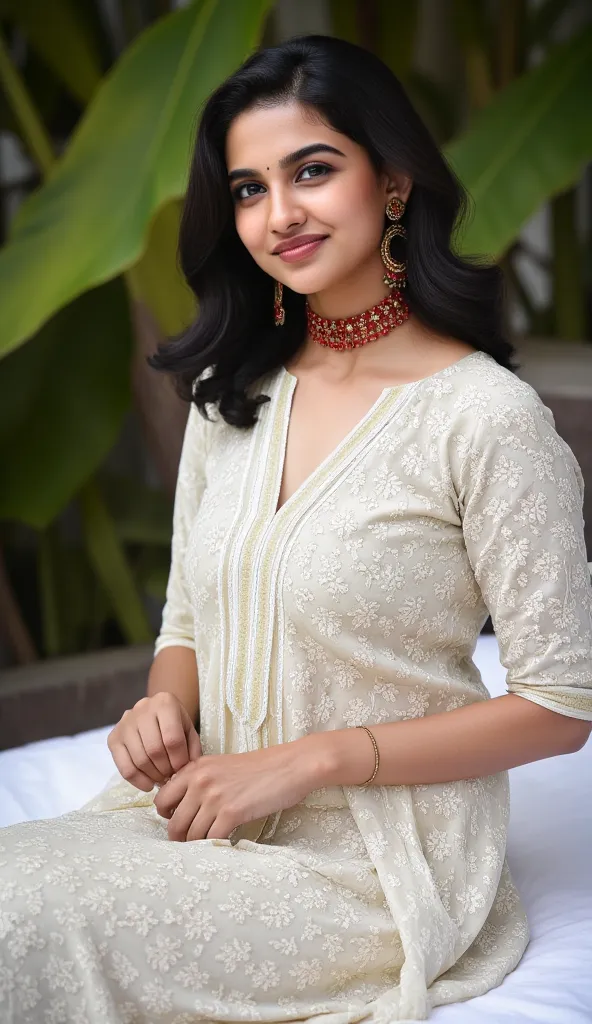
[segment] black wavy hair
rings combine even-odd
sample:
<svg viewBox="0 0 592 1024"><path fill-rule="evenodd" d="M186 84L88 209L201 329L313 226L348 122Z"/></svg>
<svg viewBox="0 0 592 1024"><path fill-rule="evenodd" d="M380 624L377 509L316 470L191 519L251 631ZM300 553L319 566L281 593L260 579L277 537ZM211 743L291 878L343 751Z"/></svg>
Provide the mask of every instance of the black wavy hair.
<svg viewBox="0 0 592 1024"><path fill-rule="evenodd" d="M406 227L405 254L407 281L405 296L411 312L428 328L468 343L494 357L500 365L515 371L512 359L514 350L504 333L504 281L501 269L475 256L462 258L451 249L452 240L469 210L469 197L411 103L396 75L376 56L358 45L334 37L316 34L299 36L254 53L210 95L204 106L197 133L180 227L178 255L181 269L198 302L198 317L179 337L161 344L148 361L153 368L174 374L177 392L186 400L193 400L207 419L206 403L215 403L226 423L245 428L256 423L255 409L270 396L248 396L248 386L290 360L306 338L305 296L284 286L285 325L276 328L273 317L274 280L256 264L237 234L225 160L225 139L233 119L251 107L296 101L312 109L329 125L364 148L377 173L397 169L412 177L413 185L401 223Z"/></svg>

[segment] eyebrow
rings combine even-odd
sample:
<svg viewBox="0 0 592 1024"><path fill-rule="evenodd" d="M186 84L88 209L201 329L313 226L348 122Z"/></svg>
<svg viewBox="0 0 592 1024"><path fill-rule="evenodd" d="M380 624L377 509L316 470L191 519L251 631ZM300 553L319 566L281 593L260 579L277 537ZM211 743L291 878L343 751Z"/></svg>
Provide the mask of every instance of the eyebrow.
<svg viewBox="0 0 592 1024"><path fill-rule="evenodd" d="M313 143L284 156L277 162L280 169L285 169L292 164L314 153L323 152L328 152L345 157L345 154L336 148L328 144L322 143ZM239 178L255 175L259 173L256 169L250 168L241 168L233 170L229 173L228 178L229 184Z"/></svg>

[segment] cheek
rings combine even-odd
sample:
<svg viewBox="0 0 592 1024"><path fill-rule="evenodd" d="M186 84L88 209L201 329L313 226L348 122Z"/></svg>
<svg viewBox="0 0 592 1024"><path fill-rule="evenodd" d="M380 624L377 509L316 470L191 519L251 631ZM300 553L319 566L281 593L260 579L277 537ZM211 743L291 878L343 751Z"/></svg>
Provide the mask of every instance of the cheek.
<svg viewBox="0 0 592 1024"><path fill-rule="evenodd" d="M343 242L343 247L345 251L359 256L369 254L379 245L382 233L382 217L379 210L377 215L376 207L367 206L353 202L344 211L343 216L336 225L336 230Z"/></svg>
<svg viewBox="0 0 592 1024"><path fill-rule="evenodd" d="M235 215L235 227L238 235L243 244L255 258L259 259L264 255L266 235L266 230L264 217L253 208L238 209Z"/></svg>
<svg viewBox="0 0 592 1024"><path fill-rule="evenodd" d="M330 208L328 212L328 219L335 229L357 239L358 243L374 240L381 235L384 218L384 212L381 206L377 201L375 187L372 191L361 183L355 183L344 189L336 190L330 198Z"/></svg>

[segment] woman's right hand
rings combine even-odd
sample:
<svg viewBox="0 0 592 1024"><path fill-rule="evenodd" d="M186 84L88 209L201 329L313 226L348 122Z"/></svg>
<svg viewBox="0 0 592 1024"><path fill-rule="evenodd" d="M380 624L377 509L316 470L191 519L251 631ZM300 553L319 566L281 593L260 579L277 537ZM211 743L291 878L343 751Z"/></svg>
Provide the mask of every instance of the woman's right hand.
<svg viewBox="0 0 592 1024"><path fill-rule="evenodd" d="M148 792L156 785L162 785L186 764L199 758L202 752L200 739L186 709L176 696L164 691L139 700L132 709L125 711L120 720L107 737L107 744L120 774L138 789Z"/></svg>

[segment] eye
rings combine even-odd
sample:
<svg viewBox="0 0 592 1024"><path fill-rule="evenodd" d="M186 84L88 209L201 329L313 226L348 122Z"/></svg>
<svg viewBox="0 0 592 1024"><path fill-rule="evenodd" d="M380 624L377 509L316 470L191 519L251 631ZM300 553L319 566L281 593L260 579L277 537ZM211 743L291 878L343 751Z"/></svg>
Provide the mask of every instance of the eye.
<svg viewBox="0 0 592 1024"><path fill-rule="evenodd" d="M321 172L331 172L332 168L327 165L319 163L314 163L305 166L300 173L302 174L306 171L319 170L319 168ZM323 174L319 174L314 173L313 177L319 177L326 176Z"/></svg>
<svg viewBox="0 0 592 1024"><path fill-rule="evenodd" d="M310 179L305 178L302 180L312 180L312 178L328 176L333 170L330 166L320 163L313 163L307 165L300 170L297 180L306 172L315 172ZM260 189L264 187L256 182L245 182L232 190L232 196L237 201L247 200L258 193L253 191L243 195L243 189ZM315 173L320 171L322 173Z"/></svg>
<svg viewBox="0 0 592 1024"><path fill-rule="evenodd" d="M249 198L256 193L251 193L245 196L241 194L243 189L248 188L260 188L263 187L254 182L247 182L240 185L232 190L232 195L234 199L238 201Z"/></svg>

